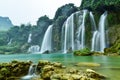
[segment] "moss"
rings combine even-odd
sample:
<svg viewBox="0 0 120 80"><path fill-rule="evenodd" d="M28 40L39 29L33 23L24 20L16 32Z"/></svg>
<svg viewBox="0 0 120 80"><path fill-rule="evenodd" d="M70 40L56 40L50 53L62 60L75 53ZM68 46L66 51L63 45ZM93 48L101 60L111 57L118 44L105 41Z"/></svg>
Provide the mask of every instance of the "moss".
<svg viewBox="0 0 120 80"><path fill-rule="evenodd" d="M74 55L87 56L92 55L92 54L88 48L83 48L85 49L78 50L73 52Z"/></svg>
<svg viewBox="0 0 120 80"><path fill-rule="evenodd" d="M120 38L119 38L110 46L112 47L106 48L105 47L104 51L106 54L111 53L115 53L120 54Z"/></svg>
<svg viewBox="0 0 120 80"><path fill-rule="evenodd" d="M3 67L0 71L1 74L5 76L6 75L10 74L10 73L9 69L8 69L4 67L4 69Z"/></svg>

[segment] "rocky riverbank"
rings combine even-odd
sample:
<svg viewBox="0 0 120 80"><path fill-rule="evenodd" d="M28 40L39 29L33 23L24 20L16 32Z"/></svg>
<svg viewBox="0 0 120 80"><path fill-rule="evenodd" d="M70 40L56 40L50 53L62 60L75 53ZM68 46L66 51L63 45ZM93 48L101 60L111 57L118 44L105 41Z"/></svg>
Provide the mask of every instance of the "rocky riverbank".
<svg viewBox="0 0 120 80"><path fill-rule="evenodd" d="M29 79L26 80L103 80L107 78L105 76L98 73L91 69L82 70L74 68L75 66L74 67L68 67L70 68L63 66L61 63L57 62L51 62L44 60L40 60L36 66L36 68L35 72L32 72L37 76L33 76ZM15 61L13 61L9 63L2 63L0 66L0 80L25 80L27 79L22 79L23 76L28 75L28 73L30 65L32 65L32 62L30 61L26 62L22 62L14 60ZM80 65L81 66L83 64L83 66L88 64L86 62L84 65L83 63L81 64L80 62L79 65L77 64L76 66L78 66ZM90 65L92 64L93 67L94 64L92 63L91 62ZM31 73L30 75L32 75ZM35 68L35 65L34 66Z"/></svg>

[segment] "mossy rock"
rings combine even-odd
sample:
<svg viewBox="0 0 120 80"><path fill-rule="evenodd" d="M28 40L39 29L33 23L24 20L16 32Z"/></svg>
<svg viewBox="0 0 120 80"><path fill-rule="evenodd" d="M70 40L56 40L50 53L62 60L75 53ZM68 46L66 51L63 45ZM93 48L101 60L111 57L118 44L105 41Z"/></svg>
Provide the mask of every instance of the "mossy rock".
<svg viewBox="0 0 120 80"><path fill-rule="evenodd" d="M74 51L73 53L74 55L83 56L88 56L92 55L92 54L88 48L84 48L84 49Z"/></svg>

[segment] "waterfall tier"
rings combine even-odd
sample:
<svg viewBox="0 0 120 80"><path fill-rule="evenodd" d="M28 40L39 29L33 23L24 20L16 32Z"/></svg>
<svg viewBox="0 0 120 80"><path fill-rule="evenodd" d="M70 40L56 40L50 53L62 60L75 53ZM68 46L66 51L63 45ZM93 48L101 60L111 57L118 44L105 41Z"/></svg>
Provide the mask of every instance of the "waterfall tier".
<svg viewBox="0 0 120 80"><path fill-rule="evenodd" d="M31 46L28 50L28 52L32 53L37 52L41 51L40 50L40 49L39 45L35 45Z"/></svg>
<svg viewBox="0 0 120 80"><path fill-rule="evenodd" d="M46 51L52 51L52 25L50 25L46 31L42 42L40 53L44 53Z"/></svg>
<svg viewBox="0 0 120 80"><path fill-rule="evenodd" d="M94 29L94 31L93 31L93 37L92 37L92 48L91 48L91 51L100 51L100 52L104 52L104 48L106 48L106 45L107 45L107 35L106 35L107 34L105 29L105 24L106 24L105 22L106 22L106 18L107 18L107 12L104 13L101 16L99 21L98 29ZM90 16L92 20L94 20L93 14L92 13L90 13ZM94 23L95 23L95 22ZM93 24L94 25L94 24ZM94 27L95 27L95 26Z"/></svg>
<svg viewBox="0 0 120 80"><path fill-rule="evenodd" d="M62 31L63 29L62 34L62 41L64 41L64 43L62 47L63 50L61 50L65 53L69 52L70 51L77 50L75 49L80 49L85 47L85 19L87 12L87 10L82 10L84 11L79 11L74 13L69 17L68 18L65 23L64 22L62 29L63 27ZM77 31L75 31L75 28L77 28Z"/></svg>
<svg viewBox="0 0 120 80"><path fill-rule="evenodd" d="M87 10L81 10L83 11L79 11L74 13L69 17L67 19L63 25L62 28L62 50L65 54L66 53L70 51L79 50L84 48L88 46L85 45L88 43L84 42L87 40L84 38L88 37L84 34L86 34L86 29L85 25L87 25L86 22L86 16L88 12ZM107 12L103 13L100 18L98 26L98 28L95 21L94 16L92 13L93 12L89 12L90 19L92 26L91 24L92 28L91 26L91 31L88 32L92 32L92 36L90 40L91 41L90 45L91 43L91 51L98 51L103 52L106 47L107 42L106 42L107 40L106 39L107 37L105 27L106 27L105 23L106 25Z"/></svg>
<svg viewBox="0 0 120 80"><path fill-rule="evenodd" d="M36 73L36 67L38 66L34 65L31 65L30 67L27 75L21 78L23 80L31 80L31 78L36 77L38 76L34 73Z"/></svg>
<svg viewBox="0 0 120 80"><path fill-rule="evenodd" d="M28 37L28 43L31 43L32 39L31 40L32 34L30 33Z"/></svg>

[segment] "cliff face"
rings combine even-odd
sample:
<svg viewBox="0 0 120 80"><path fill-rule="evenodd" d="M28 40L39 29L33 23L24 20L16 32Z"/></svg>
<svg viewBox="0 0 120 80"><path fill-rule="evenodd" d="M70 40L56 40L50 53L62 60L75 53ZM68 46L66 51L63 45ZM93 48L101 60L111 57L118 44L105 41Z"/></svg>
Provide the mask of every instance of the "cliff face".
<svg viewBox="0 0 120 80"><path fill-rule="evenodd" d="M74 7L74 4L70 4L72 3L64 5L59 8L58 9L55 14L53 26L53 47L55 51L62 49L61 48L61 38L62 34L61 36L62 32L62 26L67 18L73 13L79 10L78 9L75 5Z"/></svg>
<svg viewBox="0 0 120 80"><path fill-rule="evenodd" d="M9 27L13 27L13 25L11 21L8 17L0 17L0 31L5 31L9 29L11 28Z"/></svg>

